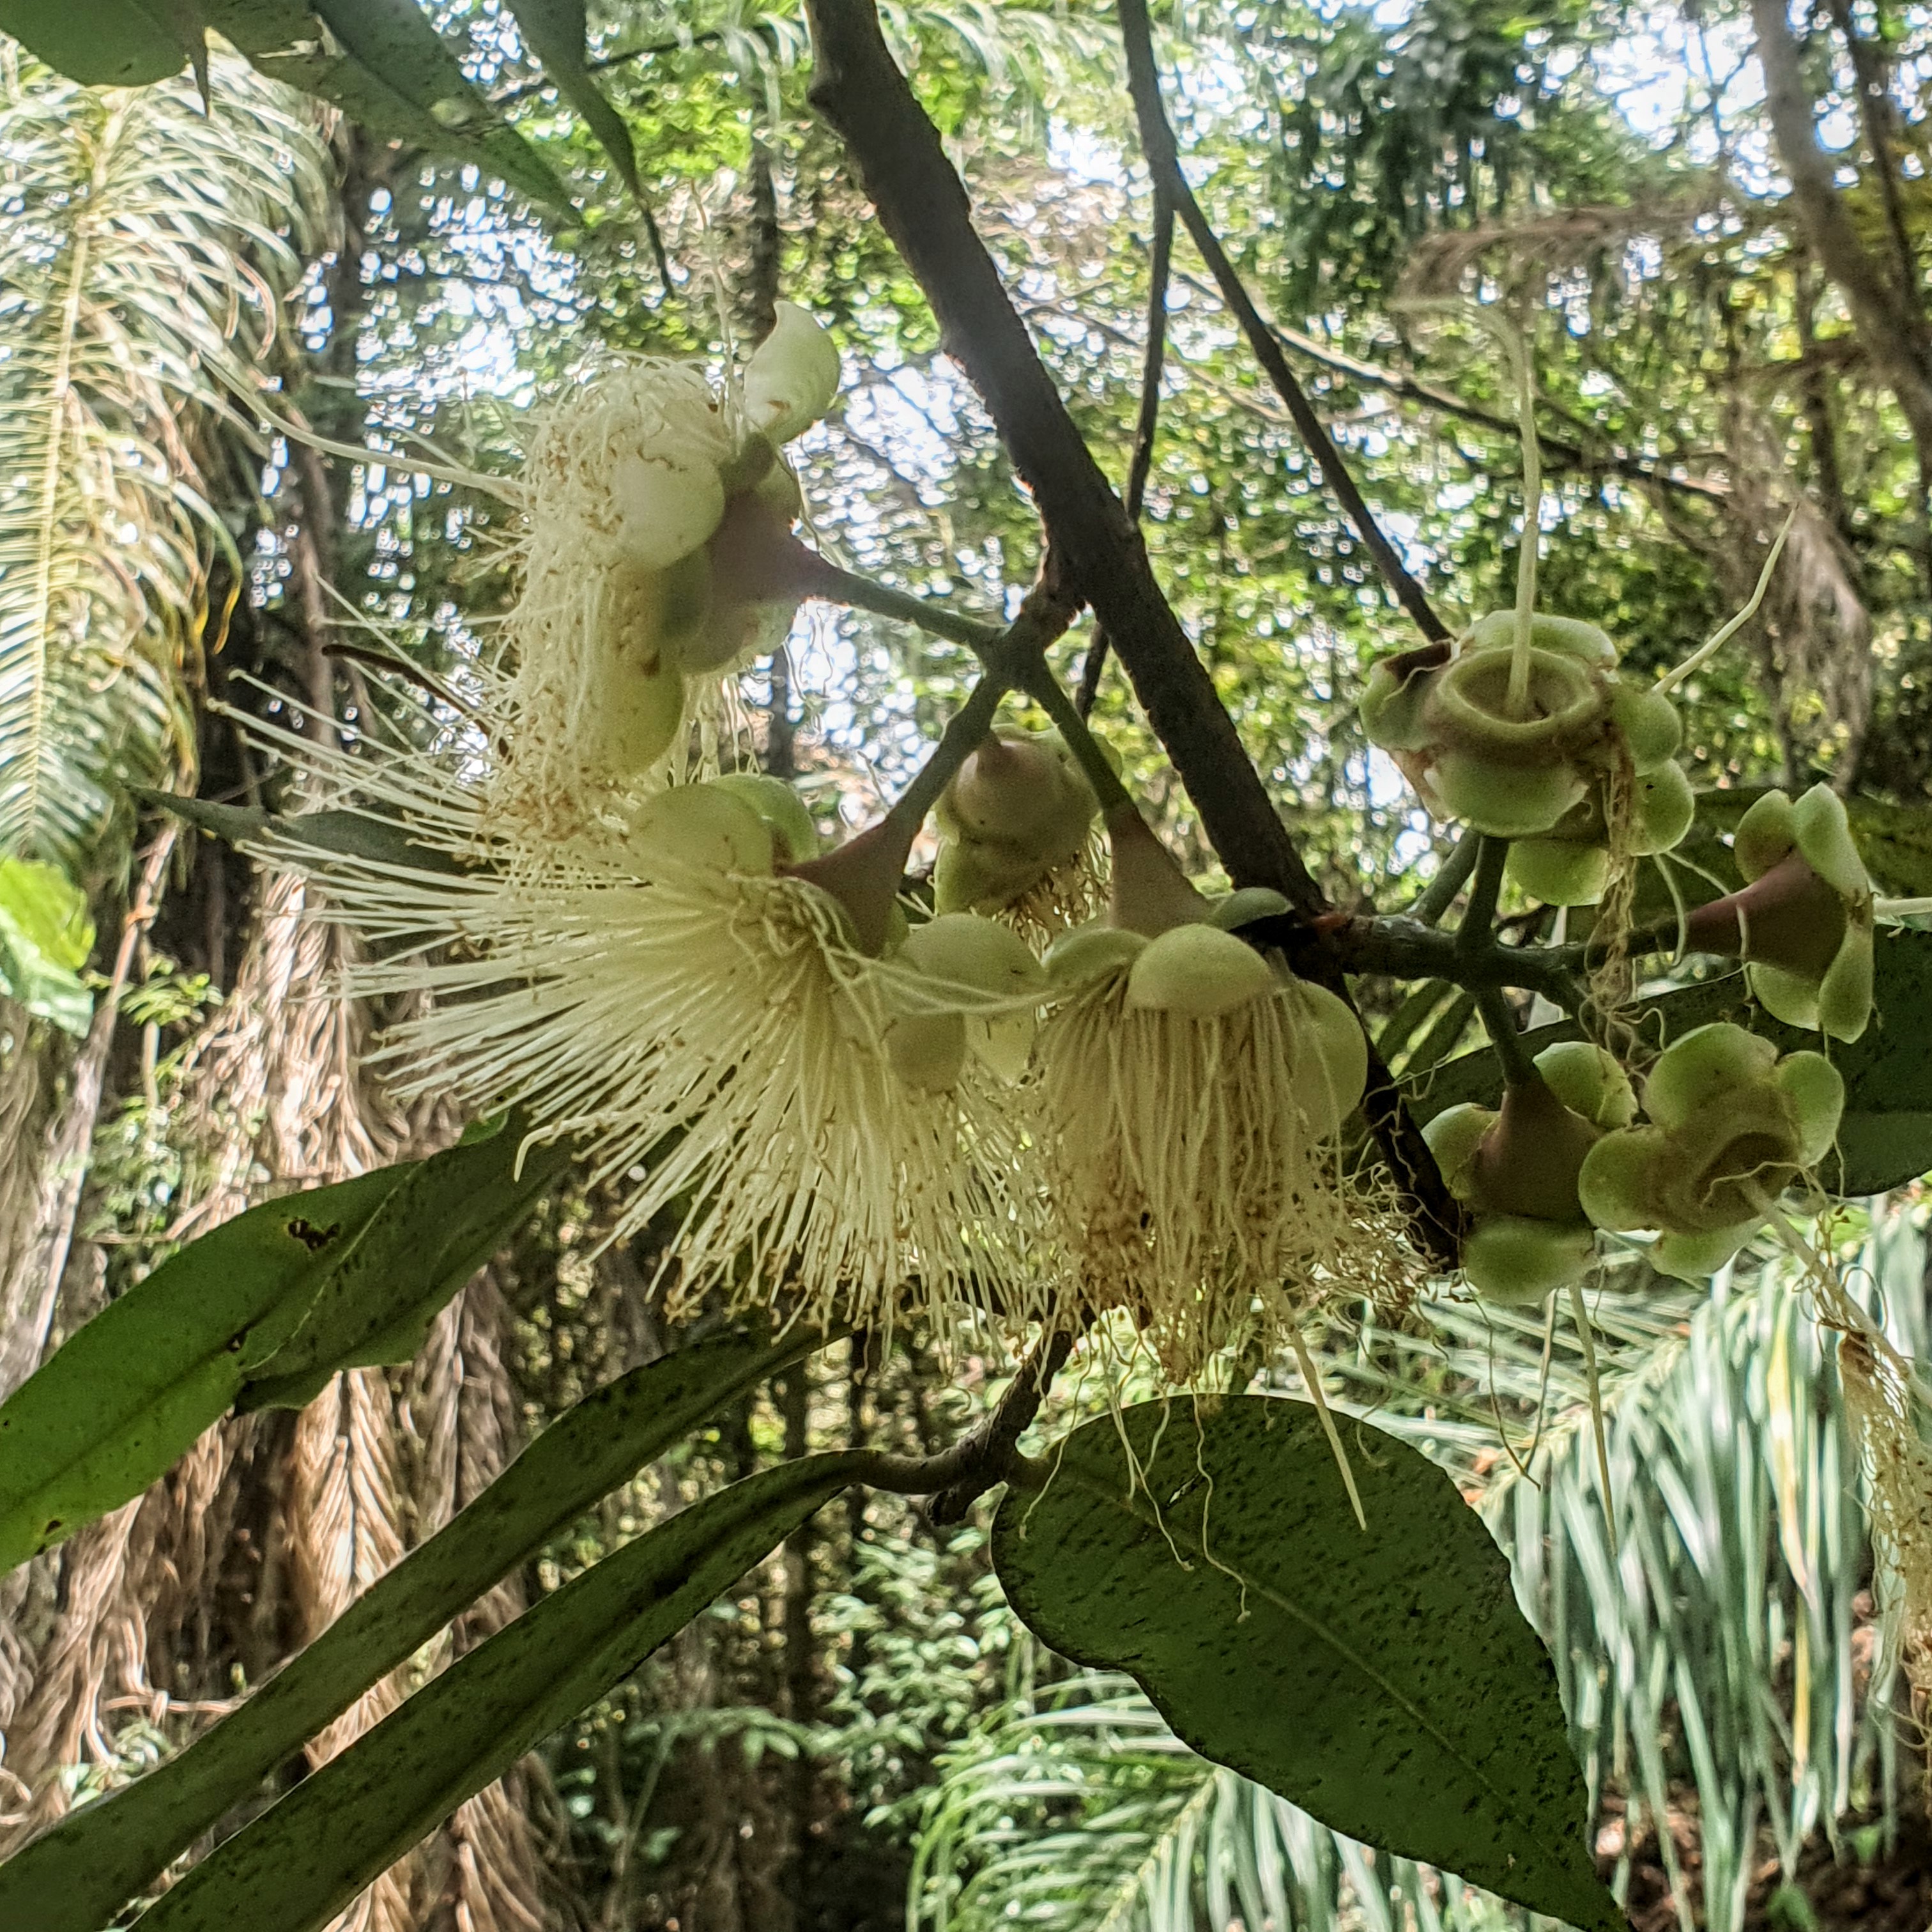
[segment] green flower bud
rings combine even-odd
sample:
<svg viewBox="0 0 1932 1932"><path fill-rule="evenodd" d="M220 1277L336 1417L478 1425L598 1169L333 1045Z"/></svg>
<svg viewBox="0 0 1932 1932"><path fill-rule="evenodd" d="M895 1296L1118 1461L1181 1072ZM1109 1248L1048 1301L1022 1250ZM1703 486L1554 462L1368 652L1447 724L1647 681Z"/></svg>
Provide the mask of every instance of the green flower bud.
<svg viewBox="0 0 1932 1932"><path fill-rule="evenodd" d="M631 821L628 842L642 877L652 877L652 867L659 860L713 873L768 875L773 871L775 853L772 832L748 803L713 782L675 786L656 794L638 808Z"/></svg>
<svg viewBox="0 0 1932 1932"><path fill-rule="evenodd" d="M1055 734L1030 734L1010 729L994 734L964 761L934 808L942 841L934 874L936 902L942 910L999 910L1013 903L1054 869L1076 859L1084 845L1097 803L1076 762Z"/></svg>
<svg viewBox="0 0 1932 1932"><path fill-rule="evenodd" d="M1638 1112L1636 1094L1627 1074L1613 1056L1604 1049L1585 1041L1556 1042L1536 1054L1534 1064L1563 1105L1600 1130L1627 1126Z"/></svg>
<svg viewBox="0 0 1932 1932"><path fill-rule="evenodd" d="M1527 896L1552 907L1592 904L1600 898L1608 884L1611 859L1606 844L1576 842L1553 836L1544 838L1516 839L1510 843L1505 863L1506 876Z"/></svg>
<svg viewBox="0 0 1932 1932"><path fill-rule="evenodd" d="M1046 954L1046 968L1050 983L1059 992L1067 993L1108 974L1128 968L1150 942L1140 934L1098 922L1075 929L1058 939Z"/></svg>
<svg viewBox="0 0 1932 1932"><path fill-rule="evenodd" d="M1594 1230L1587 1224L1564 1226L1538 1219L1497 1214L1478 1221L1462 1243L1461 1263L1468 1283L1483 1299L1502 1306L1532 1306L1543 1302L1552 1291L1580 1280L1587 1273L1594 1258Z"/></svg>
<svg viewBox="0 0 1932 1932"><path fill-rule="evenodd" d="M1584 1208L1597 1226L1618 1232L1655 1228L1664 1238L1652 1258L1660 1270L1691 1277L1722 1264L1763 1221L1766 1204L1825 1155L1835 1136L1844 1104L1843 1080L1822 1055L1800 1052L1779 1059L1772 1043L1726 1022L1696 1029L1666 1048L1646 1082L1645 1102L1653 1124L1606 1133L1586 1159L1579 1187Z"/></svg>
<svg viewBox="0 0 1932 1932"><path fill-rule="evenodd" d="M1318 1139L1334 1135L1360 1103L1366 1088L1368 1066L1367 1042L1360 1019L1346 1000L1328 988L1290 976L1282 992L1293 1014L1293 1079L1297 1101L1311 1133Z"/></svg>
<svg viewBox="0 0 1932 1932"><path fill-rule="evenodd" d="M1848 1042L1860 1037L1869 1022L1872 999L1874 899L1870 882L1857 852L1843 802L1821 784L1792 803L1782 792L1771 791L1754 802L1741 821L1735 839L1735 856L1748 883L1744 890L1696 909L1688 923L1693 947L1743 957L1754 995L1774 1018Z"/></svg>
<svg viewBox="0 0 1932 1932"><path fill-rule="evenodd" d="M1639 774L1648 772L1675 758L1682 743L1683 730L1680 713L1667 696L1654 690L1640 690L1620 685L1611 697L1610 716L1622 734L1634 770Z"/></svg>
<svg viewBox="0 0 1932 1932"><path fill-rule="evenodd" d="M1210 903L1208 916L1209 923L1228 932L1261 919L1282 916L1290 910L1290 903L1283 894L1268 887L1240 888Z"/></svg>
<svg viewBox="0 0 1932 1932"><path fill-rule="evenodd" d="M1628 833L1630 851L1637 856L1649 856L1673 849L1688 832L1695 816L1695 796L1684 769L1674 761L1665 761L1640 776L1636 780L1632 821Z"/></svg>
<svg viewBox="0 0 1932 1932"><path fill-rule="evenodd" d="M712 782L717 788L747 804L771 832L779 862L793 865L818 856L820 841L810 812L788 783L773 776L755 772L726 774Z"/></svg>
<svg viewBox="0 0 1932 1932"><path fill-rule="evenodd" d="M1132 1006L1177 1012L1197 1019L1208 1019L1276 991L1275 974L1262 956L1237 938L1204 923L1177 926L1152 939L1136 958L1129 973L1127 998Z"/></svg>
<svg viewBox="0 0 1932 1932"><path fill-rule="evenodd" d="M1446 1184L1458 1199L1472 1202L1475 1187L1474 1164L1478 1150L1497 1120L1496 1111L1466 1102L1445 1109L1425 1123L1421 1131Z"/></svg>

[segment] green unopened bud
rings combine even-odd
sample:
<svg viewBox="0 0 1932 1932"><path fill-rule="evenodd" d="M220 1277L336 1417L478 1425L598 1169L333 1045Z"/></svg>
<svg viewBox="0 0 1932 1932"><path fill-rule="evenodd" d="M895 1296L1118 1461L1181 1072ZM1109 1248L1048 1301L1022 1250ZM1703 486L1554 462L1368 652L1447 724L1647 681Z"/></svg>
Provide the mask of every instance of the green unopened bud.
<svg viewBox="0 0 1932 1932"><path fill-rule="evenodd" d="M714 782L676 786L658 794L638 808L631 822L628 843L641 876L650 878L659 861L708 873L769 875L773 869L775 854L772 832L749 805Z"/></svg>
<svg viewBox="0 0 1932 1932"><path fill-rule="evenodd" d="M1768 1080L1778 1058L1774 1042L1730 1022L1715 1022L1693 1030L1672 1043L1658 1058L1645 1082L1645 1107L1654 1124L1669 1130L1686 1126L1715 1103Z"/></svg>
<svg viewBox="0 0 1932 1932"><path fill-rule="evenodd" d="M1361 1101L1368 1076L1367 1042L1359 1018L1346 1000L1327 988L1290 977L1283 993L1292 1019L1293 1079L1297 1101L1311 1134L1324 1139L1336 1132Z"/></svg>
<svg viewBox="0 0 1932 1932"><path fill-rule="evenodd" d="M1688 832L1695 816L1695 796L1682 766L1666 760L1636 778L1631 823L1628 832L1628 848L1634 856L1646 856L1672 850Z"/></svg>
<svg viewBox="0 0 1932 1932"><path fill-rule="evenodd" d="M1575 906L1594 904L1601 898L1610 880L1610 856L1606 844L1576 842L1556 837L1514 840L1509 846L1506 861L1506 876L1528 896L1552 906Z"/></svg>
<svg viewBox="0 0 1932 1932"><path fill-rule="evenodd" d="M779 862L793 865L817 856L820 844L812 816L792 788L778 778L761 773L742 772L724 775L712 782L717 788L747 804L771 832Z"/></svg>
<svg viewBox="0 0 1932 1932"><path fill-rule="evenodd" d="M1282 916L1291 909L1286 896L1270 888L1246 886L1210 903L1209 922L1222 930L1232 931L1261 919Z"/></svg>
<svg viewBox="0 0 1932 1932"><path fill-rule="evenodd" d="M1133 1006L1171 1012L1198 1019L1210 1018L1276 990L1274 972L1258 952L1237 938L1204 923L1177 926L1153 938L1136 959L1129 974L1127 999Z"/></svg>
<svg viewBox="0 0 1932 1932"><path fill-rule="evenodd" d="M841 365L837 346L808 311L790 301L776 302L775 327L747 362L742 380L742 404L748 425L776 444L788 441L825 414L838 390Z"/></svg>
<svg viewBox="0 0 1932 1932"><path fill-rule="evenodd" d="M1637 1112L1636 1096L1627 1074L1615 1058L1604 1049L1585 1041L1558 1042L1536 1054L1534 1064L1563 1105L1600 1130L1626 1127Z"/></svg>
<svg viewBox="0 0 1932 1932"><path fill-rule="evenodd" d="M1622 735L1633 770L1642 775L1675 758L1683 740L1682 718L1675 705L1663 693L1620 685L1610 699L1610 719Z"/></svg>
<svg viewBox="0 0 1932 1932"><path fill-rule="evenodd" d="M1474 1164L1477 1152L1497 1118L1495 1111L1471 1102L1454 1105L1431 1118L1424 1126L1422 1132L1446 1184L1458 1200L1473 1201L1475 1184Z"/></svg>
<svg viewBox="0 0 1932 1932"><path fill-rule="evenodd" d="M1101 922L1078 928L1058 939L1046 955L1046 968L1050 983L1058 991L1068 993L1102 976L1128 968L1150 943L1144 936Z"/></svg>
<svg viewBox="0 0 1932 1932"><path fill-rule="evenodd" d="M1466 1278L1480 1298L1499 1306L1533 1306L1542 1303L1553 1290L1582 1279L1594 1258L1594 1229L1587 1224L1564 1226L1542 1220L1499 1214L1484 1217L1475 1224L1463 1241L1460 1258Z"/></svg>

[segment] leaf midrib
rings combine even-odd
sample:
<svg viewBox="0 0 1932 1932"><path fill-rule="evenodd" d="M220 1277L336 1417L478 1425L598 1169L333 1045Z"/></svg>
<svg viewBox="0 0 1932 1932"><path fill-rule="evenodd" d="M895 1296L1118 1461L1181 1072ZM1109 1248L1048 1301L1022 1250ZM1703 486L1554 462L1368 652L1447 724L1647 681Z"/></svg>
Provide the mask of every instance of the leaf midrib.
<svg viewBox="0 0 1932 1932"><path fill-rule="evenodd" d="M1059 1480L1072 1480L1084 1490L1166 1538L1223 1575L1232 1574L1243 1588L1250 1588L1313 1635L1402 1709L1489 1794L1504 1815L1527 1827L1529 1838L1548 1854L1550 1850L1515 1804L1434 1724L1424 1708L1402 1692L1317 1618L1303 1610L1266 1582L1235 1570L1220 1556L1210 1556L1204 1542L1184 1527L1178 1533L1149 1505L1144 1509L1136 1506L1139 1487L1123 1502L1117 1488L1098 1480L1078 1466L1066 1462L1060 1466Z"/></svg>

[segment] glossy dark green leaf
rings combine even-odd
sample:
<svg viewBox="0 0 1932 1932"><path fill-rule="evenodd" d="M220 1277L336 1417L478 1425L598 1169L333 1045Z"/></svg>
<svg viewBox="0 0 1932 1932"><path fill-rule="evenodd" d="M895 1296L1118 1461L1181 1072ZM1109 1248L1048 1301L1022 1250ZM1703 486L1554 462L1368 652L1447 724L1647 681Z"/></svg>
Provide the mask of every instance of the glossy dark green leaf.
<svg viewBox="0 0 1932 1932"><path fill-rule="evenodd" d="M340 1366L384 1359L479 1265L566 1158L560 1150L536 1149L518 1173L519 1136L506 1130L490 1138L254 1208L188 1246L81 1329L0 1408L0 1568L10 1568L147 1488L232 1404L292 1401Z"/></svg>
<svg viewBox="0 0 1932 1932"><path fill-rule="evenodd" d="M576 109L613 162L631 193L641 202L644 198L630 130L622 115L599 89L586 68L586 0L509 0L524 40L562 96Z"/></svg>
<svg viewBox="0 0 1932 1932"><path fill-rule="evenodd" d="M76 1812L0 1868L0 1932L95 1932L280 1765L504 1576L528 1561L597 1501L737 1396L823 1342L823 1336L796 1334L782 1342L730 1334L707 1340L624 1376L572 1408L542 1434L468 1508L350 1605L332 1624L217 1727L132 1784Z"/></svg>
<svg viewBox="0 0 1932 1932"><path fill-rule="evenodd" d="M456 1808L506 1772L521 1755L608 1691L854 1478L867 1459L860 1452L807 1457L752 1477L703 1501L604 1559L430 1682L385 1721L308 1778L195 1868L139 1922L149 1932L303 1932L322 1925Z"/></svg>
<svg viewBox="0 0 1932 1932"><path fill-rule="evenodd" d="M548 166L466 77L455 49L445 42L416 0L0 0L0 25L57 70L86 84L142 85L178 74L193 60L200 70L202 46L209 32L221 36L264 73L332 104L375 135L476 165L535 200L568 209L568 197Z"/></svg>
<svg viewBox="0 0 1932 1932"><path fill-rule="evenodd" d="M1850 1045L1830 1042L1830 1056L1846 1078L1847 1099L1837 1162L1827 1164L1820 1178L1836 1192L1855 1196L1882 1192L1932 1172L1932 1032L1924 1017L1932 1008L1932 933L1882 929L1875 942L1874 1013L1864 1036ZM1820 1038L1775 1022L1753 1004L1742 972L1642 1001L1634 1010L1646 1040L1658 1044L1712 1021L1731 1019L1776 1042L1781 1052L1820 1047ZM1462 1100L1497 1104L1502 1080L1493 1056L1487 1049L1450 1060L1408 1088L1412 1107L1420 1120ZM1566 1021L1527 1034L1524 1042L1532 1053L1556 1041L1581 1037L1580 1029Z"/></svg>
<svg viewBox="0 0 1932 1932"><path fill-rule="evenodd" d="M1078 1662L1131 1673L1184 1741L1356 1838L1432 1864L1590 1932L1622 1932L1624 1921L1595 1874L1588 1838L1588 1804L1548 1656L1516 1606L1507 1560L1447 1474L1412 1448L1364 1424L1345 1431L1369 1528L1359 1528L1317 1414L1307 1403L1245 1396L1145 1403L1080 1427L1047 1456L1043 1489L1009 1492L994 1526L994 1565L1015 1610L1046 1642Z"/></svg>

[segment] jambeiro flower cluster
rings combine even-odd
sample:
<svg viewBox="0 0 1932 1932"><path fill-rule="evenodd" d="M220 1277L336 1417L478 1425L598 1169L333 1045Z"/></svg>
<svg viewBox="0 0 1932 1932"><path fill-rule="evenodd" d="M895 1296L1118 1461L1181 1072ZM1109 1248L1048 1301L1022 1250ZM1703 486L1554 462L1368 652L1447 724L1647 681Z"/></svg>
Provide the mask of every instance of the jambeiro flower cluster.
<svg viewBox="0 0 1932 1932"><path fill-rule="evenodd" d="M1256 1321L1278 1330L1339 1286L1356 1296L1405 1272L1395 1240L1340 1179L1335 1136L1363 1092L1366 1047L1350 1008L1226 929L1282 905L1250 894L1210 907L1123 801L1108 812L1114 896L1104 920L1064 936L1044 963L1028 938L1064 916L1112 769L1095 745L993 724L1003 683L982 685L900 803L830 851L794 788L764 773L716 770L717 738L694 733L689 692L774 643L815 580L792 530L797 489L776 451L830 404L837 358L809 317L785 307L777 332L722 389L679 364L621 364L536 418L516 499L524 514L523 589L470 715L431 750L334 756L284 740L318 778L392 829L362 852L320 851L292 830L266 836L266 855L310 874L372 946L352 990L405 999L381 1053L404 1090L446 1092L481 1112L516 1108L534 1138L570 1138L619 1200L613 1234L672 1228L667 1291L883 1325L918 1314L950 1343L964 1307L1013 1338L1122 1309L1172 1376L1184 1379ZM908 852L929 814L940 836L932 901L902 896Z"/></svg>

